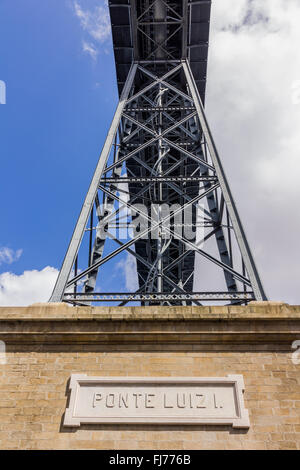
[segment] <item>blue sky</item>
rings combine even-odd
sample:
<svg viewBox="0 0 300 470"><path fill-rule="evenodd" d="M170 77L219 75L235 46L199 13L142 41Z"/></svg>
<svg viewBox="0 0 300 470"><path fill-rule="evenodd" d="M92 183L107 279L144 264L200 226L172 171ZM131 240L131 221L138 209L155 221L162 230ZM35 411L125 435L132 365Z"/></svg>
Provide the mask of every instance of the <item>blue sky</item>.
<svg viewBox="0 0 300 470"><path fill-rule="evenodd" d="M6 83L6 104L0 104L0 144L1 166L0 201L0 305L24 305L48 298L65 253L117 102L116 78L107 11L103 0L0 0L0 79ZM300 0L213 0L206 105L209 119L242 220L268 295L273 300L283 300L290 303L300 303L299 274L300 255L299 251L300 149L300 58L298 49L300 41ZM103 291L115 285L116 274L109 267L101 282ZM251 22L245 22L250 8ZM126 265L121 266L126 275ZM118 284L118 290L125 286Z"/></svg>
<svg viewBox="0 0 300 470"><path fill-rule="evenodd" d="M1 196L0 201L1 221L0 246L14 250L23 249L22 255L9 269L20 275L24 270L41 269L48 265L59 267L62 260L94 168L117 102L117 94L114 63L112 52L110 35L95 41L88 30L84 30L75 10L73 2L61 0L42 1L38 0L0 0L0 79L6 82L6 104L0 106L1 142ZM96 58L84 51L84 45L94 43L100 52ZM99 1L85 1L84 6L92 10L99 5ZM7 262L0 265L0 273L8 270Z"/></svg>

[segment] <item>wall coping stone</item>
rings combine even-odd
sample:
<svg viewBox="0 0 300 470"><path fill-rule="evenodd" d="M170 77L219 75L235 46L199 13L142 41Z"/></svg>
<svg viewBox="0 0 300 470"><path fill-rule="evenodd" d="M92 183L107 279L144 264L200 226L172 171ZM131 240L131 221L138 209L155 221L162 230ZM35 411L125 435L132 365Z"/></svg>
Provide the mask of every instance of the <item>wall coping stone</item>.
<svg viewBox="0 0 300 470"><path fill-rule="evenodd" d="M289 320L300 320L300 306L292 306L288 304L280 302L252 302L245 306L175 306L171 307L167 306L127 307L92 307L88 306L72 307L65 303L40 303L25 307L0 307L0 322L14 321L18 320L23 322L30 321L64 321L68 320L101 321L178 321L221 320L225 321L232 320L244 321L253 320L260 321Z"/></svg>
<svg viewBox="0 0 300 470"><path fill-rule="evenodd" d="M66 304L37 304L27 307L0 307L0 339L8 344L59 344L63 346L72 344L103 345L111 344L121 348L127 345L140 345L141 349L157 345L179 347L199 348L209 344L219 348L225 345L243 345L243 347L258 345L262 348L267 347L290 349L293 342L300 339L300 307L278 302L253 302L246 306L214 306L136 307L71 307Z"/></svg>

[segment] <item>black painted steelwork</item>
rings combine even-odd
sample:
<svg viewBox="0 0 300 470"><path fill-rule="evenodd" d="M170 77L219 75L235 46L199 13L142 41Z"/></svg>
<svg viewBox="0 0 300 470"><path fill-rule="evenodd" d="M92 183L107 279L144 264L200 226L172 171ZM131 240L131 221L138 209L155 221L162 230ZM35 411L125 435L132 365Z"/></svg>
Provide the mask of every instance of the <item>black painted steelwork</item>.
<svg viewBox="0 0 300 470"><path fill-rule="evenodd" d="M202 0L189 1L147 0L115 0L109 2L117 77L120 100L74 232L52 296L51 301L64 301L79 305L95 302L115 302L123 306L130 302L138 302L144 305L174 305L210 302L246 303L252 300L266 300L265 294L205 115L204 108L211 1ZM97 278L101 286L101 267L125 253L135 258L139 285L136 292L110 293L102 294L97 291ZM115 228L125 227L133 232L125 240L111 232ZM78 253L81 246L88 252L86 265L78 266ZM83 240L85 233L89 238L85 249ZM199 274L195 280L195 265ZM122 212L124 207L128 210L124 216ZM202 287L209 284L206 292Z"/></svg>

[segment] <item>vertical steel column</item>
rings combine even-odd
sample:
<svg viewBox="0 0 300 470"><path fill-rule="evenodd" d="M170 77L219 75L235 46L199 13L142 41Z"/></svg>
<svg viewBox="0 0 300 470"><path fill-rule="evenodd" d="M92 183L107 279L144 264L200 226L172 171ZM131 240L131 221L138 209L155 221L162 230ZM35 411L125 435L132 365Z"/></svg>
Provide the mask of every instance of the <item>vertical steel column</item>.
<svg viewBox="0 0 300 470"><path fill-rule="evenodd" d="M162 272L163 268L162 263L162 227L160 226L158 231L157 250L157 290L159 293L162 292L163 283L162 282ZM158 157L159 165L158 163L157 173L159 177L162 175L162 160L163 156L162 143L161 137L158 141ZM161 181L158 185L159 189L158 194L158 221L161 222L161 212L162 190L162 184ZM162 92L163 94L161 83L159 83L159 95L157 105L162 108ZM162 113L160 110L158 119L159 119L158 135L162 135Z"/></svg>

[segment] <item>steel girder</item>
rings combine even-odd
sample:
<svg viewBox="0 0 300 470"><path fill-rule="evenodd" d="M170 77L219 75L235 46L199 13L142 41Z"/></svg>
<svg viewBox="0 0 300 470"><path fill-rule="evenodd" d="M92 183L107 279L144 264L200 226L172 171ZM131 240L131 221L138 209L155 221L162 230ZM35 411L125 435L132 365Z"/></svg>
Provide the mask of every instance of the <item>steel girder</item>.
<svg viewBox="0 0 300 470"><path fill-rule="evenodd" d="M178 60L172 56L170 61L161 59L160 55L165 54L165 42L161 33L153 39L157 46L149 49L147 59L133 62L102 151L50 301L55 302L64 301L80 305L98 301L117 302L122 306L129 302L139 302L143 305L160 304L171 305L218 301L236 303L245 303L253 299L266 300L265 294L206 119L198 88L195 83L188 59ZM136 292L129 292L105 294L97 292L97 278L101 284L101 271L105 265L125 253L135 257L138 277L138 286ZM206 292L201 290L201 278L206 279L205 268L195 284L195 257L200 266L203 259L223 275L224 283L223 288L217 288L212 277L210 289ZM78 265L78 256L81 247L87 252L86 265ZM165 212L165 205L172 206L171 212ZM84 234L88 235L88 242L84 244ZM215 240L213 248L205 246ZM189 219L182 217L188 212ZM164 14L159 10L158 15Z"/></svg>

